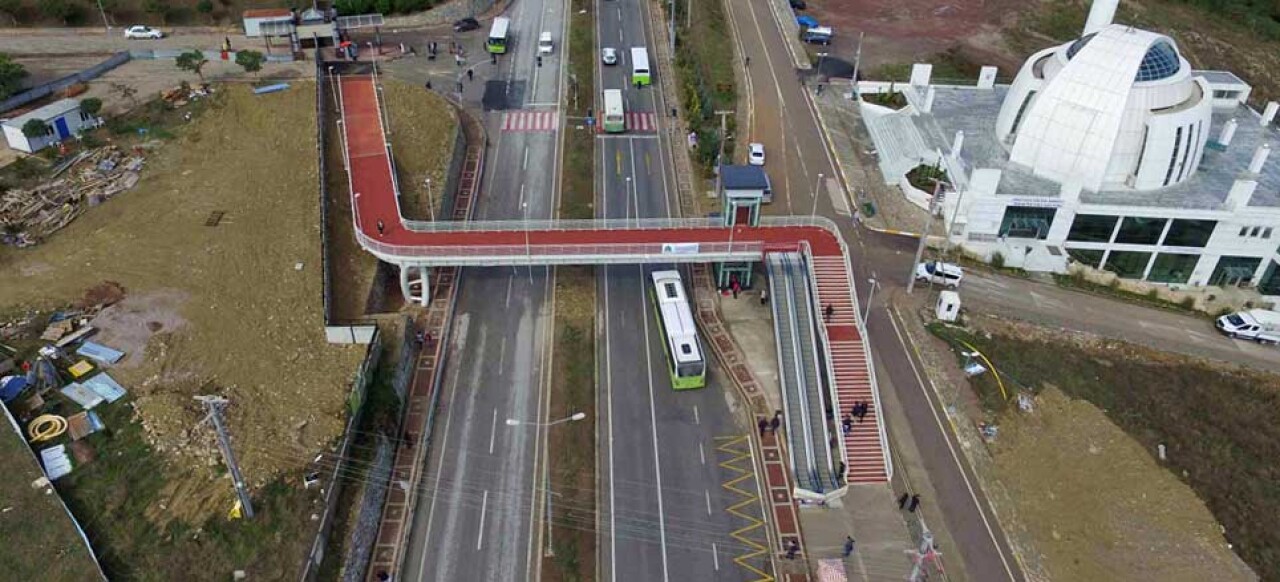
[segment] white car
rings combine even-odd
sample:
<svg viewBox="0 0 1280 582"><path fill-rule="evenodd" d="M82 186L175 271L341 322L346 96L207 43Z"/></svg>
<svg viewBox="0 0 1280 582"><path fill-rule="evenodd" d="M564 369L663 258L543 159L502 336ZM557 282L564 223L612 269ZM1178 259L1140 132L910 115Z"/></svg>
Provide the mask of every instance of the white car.
<svg viewBox="0 0 1280 582"><path fill-rule="evenodd" d="M748 160L750 165L761 166L765 165L765 154L763 144L759 143L749 143L748 148Z"/></svg>
<svg viewBox="0 0 1280 582"><path fill-rule="evenodd" d="M919 264L916 270L916 279L951 288L958 288L963 278L963 269L955 264L932 261Z"/></svg>
<svg viewBox="0 0 1280 582"><path fill-rule="evenodd" d="M125 39L162 39L165 35L162 31L145 26L139 25L128 27L124 32Z"/></svg>
<svg viewBox="0 0 1280 582"><path fill-rule="evenodd" d="M602 48L602 62L606 65L616 65L618 60L616 48Z"/></svg>
<svg viewBox="0 0 1280 582"><path fill-rule="evenodd" d="M542 32L539 37L537 48L538 54L540 55L544 54L549 55L553 53L553 48L554 46L551 33L549 32Z"/></svg>

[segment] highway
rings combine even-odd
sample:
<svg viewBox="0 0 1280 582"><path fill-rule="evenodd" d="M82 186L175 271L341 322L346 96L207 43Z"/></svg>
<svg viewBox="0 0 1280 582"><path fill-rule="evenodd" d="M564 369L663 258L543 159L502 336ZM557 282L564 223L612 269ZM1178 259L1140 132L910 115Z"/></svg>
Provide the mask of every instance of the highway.
<svg viewBox="0 0 1280 582"><path fill-rule="evenodd" d="M877 361L880 390L893 390L910 426L890 427L890 433L909 430L920 450L921 461L939 496L929 504L939 512L956 545L946 549L948 565L960 560L969 579L987 581L1024 579L986 498L976 482L952 434L936 418L946 418L916 374L909 348L899 339L882 298L886 292L904 286L916 240L876 233L855 226L850 216L848 199L836 188L817 188L819 173L829 180L837 172L805 86L800 82L782 32L769 4L776 0L745 0L727 3L738 47L749 60L746 77L749 93L745 100L751 109L747 140L765 143L768 170L775 187L774 203L765 211L771 214L806 214L814 212L836 218L848 244L860 303L866 306L871 285L866 282L875 276L883 287L873 305L868 325L870 346Z"/></svg>
<svg viewBox="0 0 1280 582"><path fill-rule="evenodd" d="M508 426L506 419L537 422L544 416L553 324L552 279L546 267L466 269L461 280L454 328L426 472L412 527L401 580L536 580L540 566L541 478L545 454L541 430L534 425ZM499 59L498 75L488 83L495 110L485 116L491 143L486 155L486 172L476 210L476 219L551 219L557 206L558 130L503 131L503 124L510 113L549 112L558 119L563 73L559 49L536 66L536 40L542 30L552 31L558 47L566 25L564 0L517 0L510 9L513 44ZM472 62L488 55L469 55Z"/></svg>
<svg viewBox="0 0 1280 582"><path fill-rule="evenodd" d="M741 500L720 488L727 477L717 465L716 437L742 434L749 429L736 425L725 395L734 388L713 372L705 389L676 392L671 386L659 328L647 293L648 273L663 266L613 266L597 268L599 425L598 464L600 472L599 579L609 581L726 580L759 579L731 561L744 550L729 534L746 525L725 511L728 506ZM653 35L648 29L650 4L638 0L600 1L596 2L598 54L588 56L597 62L597 96L604 89L622 89L625 108L633 120L625 134L603 135L597 140L598 216L605 218L665 217L679 215L679 203L664 133L651 131L668 107L656 85L637 89L631 83L631 48L667 41L664 34ZM619 64L607 67L600 62L599 48L618 48ZM671 82L658 76L655 69L654 83ZM754 488L749 480L741 486Z"/></svg>

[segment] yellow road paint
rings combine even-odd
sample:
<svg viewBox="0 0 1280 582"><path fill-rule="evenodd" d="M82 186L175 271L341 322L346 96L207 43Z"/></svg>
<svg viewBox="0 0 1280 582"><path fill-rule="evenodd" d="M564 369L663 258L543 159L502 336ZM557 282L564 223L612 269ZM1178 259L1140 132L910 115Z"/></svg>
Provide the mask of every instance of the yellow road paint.
<svg viewBox="0 0 1280 582"><path fill-rule="evenodd" d="M737 436L733 437L714 437L718 444L716 450L731 457L718 463L719 467L737 475L723 483L722 488L743 498L742 500L726 508L727 512L748 522L746 526L732 532L731 536L750 550L733 558L735 563L758 576L755 582L774 582L774 577L752 565L749 561L768 554L768 547L747 535L765 525L763 520L742 511L753 504L759 505L760 500L755 491L742 489L738 485L754 476L749 436ZM745 469L740 466L744 461L749 468Z"/></svg>

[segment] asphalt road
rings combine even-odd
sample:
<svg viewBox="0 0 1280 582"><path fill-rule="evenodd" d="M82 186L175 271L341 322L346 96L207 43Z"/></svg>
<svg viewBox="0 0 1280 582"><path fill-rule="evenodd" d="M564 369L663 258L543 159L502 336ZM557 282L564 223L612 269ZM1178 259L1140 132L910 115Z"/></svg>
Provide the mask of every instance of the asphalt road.
<svg viewBox="0 0 1280 582"><path fill-rule="evenodd" d="M600 502L599 578L607 581L730 580L755 579L731 560L746 550L730 533L746 525L726 512L728 506L741 500L726 493L720 486L728 478L717 465L715 437L742 434L744 427L736 426L724 392L730 388L713 375L706 389L678 392L672 389L658 325L647 294L648 274L667 265L602 267L597 269L598 319L601 333L598 345ZM664 217L678 215L679 205L663 135L630 132L598 138L597 176L599 180L598 216L608 218ZM630 48L666 41L664 36L653 37L647 30L649 5L641 1L598 1L597 36L600 46L617 48L620 59L616 66L603 66L596 54L598 89L622 89L626 111L660 115L666 108L656 85L638 89L630 84ZM669 82L655 75L655 83Z"/></svg>
<svg viewBox="0 0 1280 582"><path fill-rule="evenodd" d="M541 515L545 493L539 489L544 468L542 431L535 425L508 426L507 419L537 422L543 420L552 331L551 282L547 268L466 269L462 278L454 332L423 488L410 537L402 580L535 580L540 563ZM485 180L475 216L480 219L550 218L558 203L556 189L558 135L555 131L501 132L502 110L487 115L490 138ZM519 0L510 8L514 45L499 60L497 81L502 83L505 108L553 110L559 101L562 72L559 51L535 65L536 40L540 31L549 29L557 39L563 38L565 2L558 0Z"/></svg>
<svg viewBox="0 0 1280 582"><path fill-rule="evenodd" d="M819 213L836 219L850 248L852 268L861 305L867 305L870 278L884 274L884 283L891 286L890 273L907 273L915 241L861 230L849 217L849 206L845 195L817 178L820 173L827 179L837 174L807 92L792 64L769 0L747 0L729 3L730 15L740 50L749 58L748 74L750 117L747 140L765 143L767 169L775 187L774 203L765 211L771 214L798 214ZM949 550L949 561L959 558L970 579L988 581L1023 579L982 491L963 487L967 467L963 457L948 454L951 435L931 417L936 409L909 363L908 348L895 336L881 301L873 305L869 331L871 349L882 366L877 372L881 389L893 389L906 411L911 431L922 452L921 462L936 485L940 498L933 500L958 547Z"/></svg>

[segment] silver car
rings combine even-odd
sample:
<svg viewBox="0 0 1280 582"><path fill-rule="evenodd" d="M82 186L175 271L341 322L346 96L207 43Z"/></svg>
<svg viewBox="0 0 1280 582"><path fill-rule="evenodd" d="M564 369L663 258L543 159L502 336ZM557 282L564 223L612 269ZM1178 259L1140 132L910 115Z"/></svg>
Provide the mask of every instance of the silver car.
<svg viewBox="0 0 1280 582"><path fill-rule="evenodd" d="M615 48L609 48L607 47L602 49L602 62L606 65L616 65L618 61L617 52Z"/></svg>

